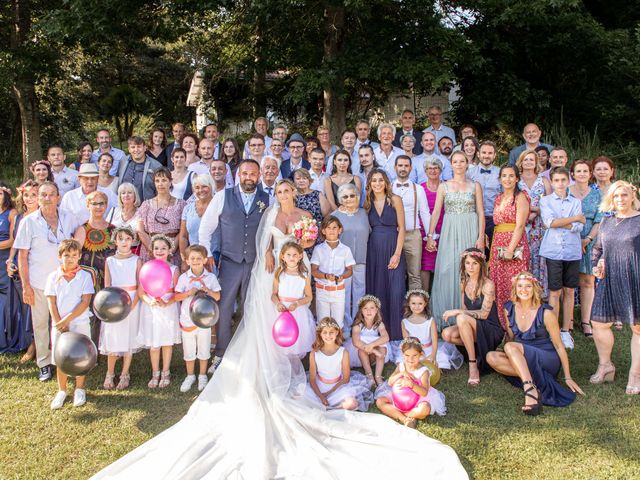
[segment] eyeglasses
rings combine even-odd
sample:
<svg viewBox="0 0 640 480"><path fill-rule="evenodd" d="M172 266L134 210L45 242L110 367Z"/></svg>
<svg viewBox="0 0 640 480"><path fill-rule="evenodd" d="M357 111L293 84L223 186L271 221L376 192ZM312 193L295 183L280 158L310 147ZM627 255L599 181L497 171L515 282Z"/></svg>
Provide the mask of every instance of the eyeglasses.
<svg viewBox="0 0 640 480"><path fill-rule="evenodd" d="M356 194L350 194L346 195L343 195L342 198L343 200L347 199L351 199L356 198Z"/></svg>
<svg viewBox="0 0 640 480"><path fill-rule="evenodd" d="M254 144L256 143L252 144L250 142L249 146L250 148L254 148L263 146L265 144L259 143L261 144Z"/></svg>
<svg viewBox="0 0 640 480"><path fill-rule="evenodd" d="M90 202L90 205L93 206L104 206L107 204L104 202Z"/></svg>
<svg viewBox="0 0 640 480"><path fill-rule="evenodd" d="M289 148L292 149L301 149L304 147L301 145L290 145Z"/></svg>

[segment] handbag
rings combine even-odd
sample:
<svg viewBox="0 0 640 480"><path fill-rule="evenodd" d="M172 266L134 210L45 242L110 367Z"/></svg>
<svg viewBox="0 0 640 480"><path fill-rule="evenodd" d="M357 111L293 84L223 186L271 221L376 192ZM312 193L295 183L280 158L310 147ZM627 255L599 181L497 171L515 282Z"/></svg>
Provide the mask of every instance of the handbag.
<svg viewBox="0 0 640 480"><path fill-rule="evenodd" d="M507 261L512 260L522 260L523 258L523 247L518 247L514 250L513 257L510 259L505 258L505 254L508 250L507 247L497 247L498 257L499 260L503 260Z"/></svg>

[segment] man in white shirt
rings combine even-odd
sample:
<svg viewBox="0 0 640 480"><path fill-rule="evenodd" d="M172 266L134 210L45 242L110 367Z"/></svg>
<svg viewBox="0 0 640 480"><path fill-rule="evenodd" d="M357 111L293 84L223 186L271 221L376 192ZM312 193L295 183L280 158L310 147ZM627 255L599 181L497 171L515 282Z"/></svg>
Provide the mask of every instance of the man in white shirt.
<svg viewBox="0 0 640 480"><path fill-rule="evenodd" d="M330 175L323 171L325 164L325 153L321 148L317 147L310 152L308 156L311 167L309 171L312 181L309 189L317 190L324 193L324 180Z"/></svg>
<svg viewBox="0 0 640 480"><path fill-rule="evenodd" d="M113 164L109 173L113 176L118 176L119 166L120 162L126 158L126 155L124 151L114 147L111 144L111 139L109 131L106 129L101 129L97 131L96 140L98 147L92 154L91 161L96 165L99 158L102 153L110 153L113 158Z"/></svg>
<svg viewBox="0 0 640 480"><path fill-rule="evenodd" d="M87 222L90 216L86 201L87 195L97 190L104 192L108 199L108 204L105 211L105 215L113 208L118 206L118 199L116 194L108 187L98 187L98 170L95 164L89 163L81 165L78 174L78 178L80 187L70 191L63 197L60 205L60 209L73 216L81 225Z"/></svg>
<svg viewBox="0 0 640 480"><path fill-rule="evenodd" d="M428 232L430 220L430 214L425 191L421 186L417 185L409 179L412 169L411 158L403 154L398 156L395 160L395 171L398 177L392 184L392 191L402 199L405 217L405 238L403 249L405 256L407 269L409 289L422 289L421 274L421 262L423 249L422 236L420 229L421 223Z"/></svg>
<svg viewBox="0 0 640 480"><path fill-rule="evenodd" d="M453 176L450 161L445 157L436 153L436 137L434 133L430 132L426 132L422 134L422 139L421 144L423 151L420 155L415 156L412 160L413 170L411 176L411 180L416 183L421 184L427 181L427 176L424 167L426 161L428 157L436 157L441 161L443 166L441 174L441 180L444 181L451 179Z"/></svg>
<svg viewBox="0 0 640 480"><path fill-rule="evenodd" d="M59 190L54 182L44 182L38 190L38 211L24 217L20 223L13 246L18 252L18 268L22 285L24 303L31 306L34 339L36 348L36 362L40 369L38 377L42 382L51 379L51 352L49 346L50 336L48 303L44 293L47 277L59 267L58 252L59 243L63 240L72 238L75 231L80 223L74 216L65 212L57 207L60 200ZM95 168L95 164L83 164L83 166L91 165Z"/></svg>
<svg viewBox="0 0 640 480"><path fill-rule="evenodd" d="M456 136L453 129L444 125L442 121L443 113L442 108L438 106L431 106L428 111L428 118L431 125L422 131L424 132L431 132L435 134L437 144L443 136L451 138L453 144L452 147L456 145ZM439 149L436 153L440 153Z"/></svg>
<svg viewBox="0 0 640 480"><path fill-rule="evenodd" d="M210 166L212 161L214 157L215 146L213 141L206 138L200 140L198 147L198 153L200 160L189 165L188 170L189 172L193 172L197 174L205 174L209 173Z"/></svg>
<svg viewBox="0 0 640 480"><path fill-rule="evenodd" d="M60 195L63 196L68 192L80 186L78 179L78 175L77 171L69 168L65 165L65 161L66 157L62 148L57 145L52 145L47 152L47 159L50 163L55 183L57 184L60 191Z"/></svg>
<svg viewBox="0 0 640 480"><path fill-rule="evenodd" d="M395 167L395 160L398 155L404 154L403 150L393 146L393 141L395 136L396 130L394 125L387 123L383 123L379 125L377 131L380 142L380 146L374 149L374 155L379 167L385 171L389 177L390 181L394 181L396 176Z"/></svg>

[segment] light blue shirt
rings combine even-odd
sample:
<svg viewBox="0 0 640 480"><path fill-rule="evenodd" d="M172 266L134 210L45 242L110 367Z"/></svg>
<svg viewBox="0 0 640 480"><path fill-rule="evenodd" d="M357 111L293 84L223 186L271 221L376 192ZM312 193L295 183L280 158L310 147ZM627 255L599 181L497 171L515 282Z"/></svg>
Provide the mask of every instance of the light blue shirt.
<svg viewBox="0 0 640 480"><path fill-rule="evenodd" d="M412 171L410 178L414 183L421 184L427 182L427 176L424 167L425 162L428 156L433 156L439 159L443 163L443 168L440 177L441 181L446 181L453 178L453 174L450 161L442 155L434 153L429 155L423 153L412 158Z"/></svg>
<svg viewBox="0 0 640 480"><path fill-rule="evenodd" d="M113 160L113 164L110 170L109 174L113 176L118 176L119 166L120 162L125 160L126 156L125 152L119 149L112 146L108 153L112 154ZM91 158L91 162L97 164L99 157L101 153L100 149L96 149L92 154Z"/></svg>
<svg viewBox="0 0 640 480"><path fill-rule="evenodd" d="M374 148L374 152L375 158L380 168L384 170L389 177L389 181L394 181L396 177L395 166L395 160L399 155L403 155L404 151L397 147L393 146L388 158L379 145L379 147Z"/></svg>
<svg viewBox="0 0 640 480"><path fill-rule="evenodd" d="M495 201L500 192L503 190L499 180L499 167L493 165L487 168L479 164L470 167L466 177L473 181L479 183L482 188L484 207L484 216L492 216L494 208ZM490 170L492 173L486 173L486 170Z"/></svg>
<svg viewBox="0 0 640 480"><path fill-rule="evenodd" d="M541 245L539 255L552 260L571 261L581 260L582 256L581 235L584 225L579 222L572 223L571 229L561 228L552 228L551 223L556 219L565 218L583 214L581 201L569 193L565 198L561 198L554 192L549 195L541 197L540 201L541 217L546 230Z"/></svg>
<svg viewBox="0 0 640 480"><path fill-rule="evenodd" d="M246 193L241 190L240 192L244 207L245 211L245 213L248 213L256 194L255 190L251 193Z"/></svg>
<svg viewBox="0 0 640 480"><path fill-rule="evenodd" d="M185 221L189 241L189 245L195 245L199 243L199 230L202 217L198 216L196 209L196 202L187 203L187 204L183 210L181 220ZM210 252L219 252L221 240L219 227L215 232L211 239Z"/></svg>
<svg viewBox="0 0 640 480"><path fill-rule="evenodd" d="M457 144L456 140L456 136L453 129L442 124L437 130L431 125L423 130L423 133L429 132L433 133L436 137L436 152L440 153L437 146L439 142L442 137L449 137L452 141L454 148Z"/></svg>

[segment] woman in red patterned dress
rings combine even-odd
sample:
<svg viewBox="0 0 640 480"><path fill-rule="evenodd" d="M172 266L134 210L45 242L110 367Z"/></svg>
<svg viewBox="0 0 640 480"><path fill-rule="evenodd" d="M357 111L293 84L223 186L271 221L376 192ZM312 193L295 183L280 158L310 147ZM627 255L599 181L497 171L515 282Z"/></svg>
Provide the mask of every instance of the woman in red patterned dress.
<svg viewBox="0 0 640 480"><path fill-rule="evenodd" d="M530 252L525 233L525 228L530 210L529 198L525 192L521 191L518 185L520 178L519 170L514 165L505 165L500 169L499 176L503 191L496 199L493 215L495 226L492 244L489 266L491 280L495 283L496 291L496 299L501 326L505 329L506 323L503 305L510 297L512 278L519 273L527 271L530 259Z"/></svg>

